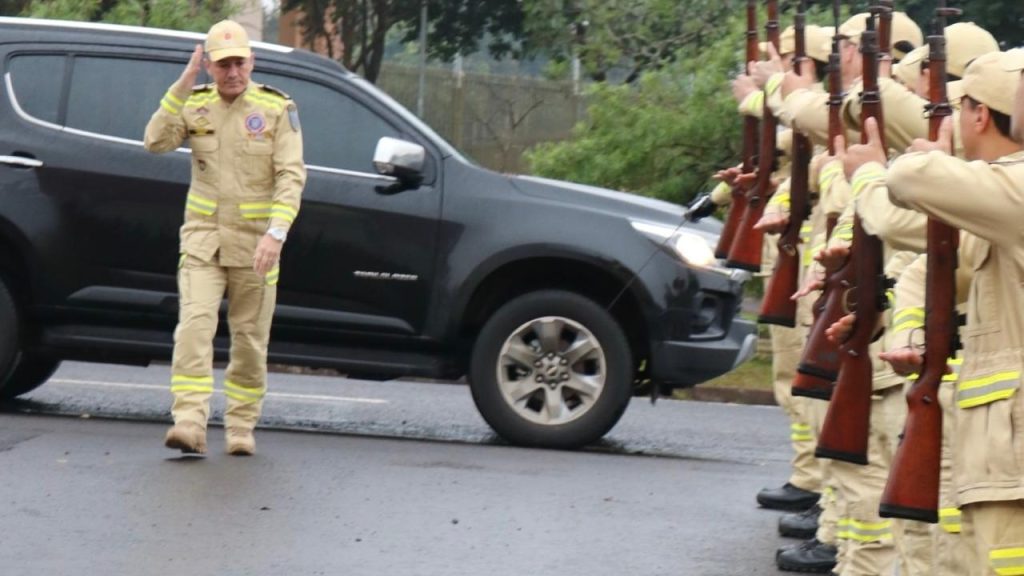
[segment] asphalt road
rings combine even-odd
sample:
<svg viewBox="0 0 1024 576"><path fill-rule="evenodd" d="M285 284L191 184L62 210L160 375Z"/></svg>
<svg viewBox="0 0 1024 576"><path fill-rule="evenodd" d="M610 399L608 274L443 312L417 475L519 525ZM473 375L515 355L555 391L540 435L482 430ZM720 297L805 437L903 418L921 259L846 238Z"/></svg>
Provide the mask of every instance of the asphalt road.
<svg viewBox="0 0 1024 576"><path fill-rule="evenodd" d="M502 445L476 413L467 389L457 385L398 382L381 383L273 373L256 457L232 458L221 453L220 428L210 429L211 454L205 458L183 458L161 446L169 402L166 367L139 368L67 363L49 383L0 414L0 573L11 576L24 574L351 575L690 575L775 574L773 551L785 541L774 533L778 513L757 509L753 496L760 487L782 483L788 470L788 425L778 408L728 405L637 399L604 443L578 452L521 449ZM217 417L224 400L216 397Z"/></svg>

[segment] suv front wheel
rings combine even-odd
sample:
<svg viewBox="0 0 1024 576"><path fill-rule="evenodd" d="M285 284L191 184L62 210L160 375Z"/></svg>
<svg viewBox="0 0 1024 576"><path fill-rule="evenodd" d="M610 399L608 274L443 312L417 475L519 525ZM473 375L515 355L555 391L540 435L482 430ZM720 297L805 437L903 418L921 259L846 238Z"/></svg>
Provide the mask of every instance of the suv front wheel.
<svg viewBox="0 0 1024 576"><path fill-rule="evenodd" d="M623 413L631 397L632 363L628 342L620 326L608 312L587 298L570 292L550 290L526 294L509 302L494 313L480 332L472 352L469 379L474 400L482 416L498 434L514 444L552 448L576 448L598 440L614 426Z"/></svg>

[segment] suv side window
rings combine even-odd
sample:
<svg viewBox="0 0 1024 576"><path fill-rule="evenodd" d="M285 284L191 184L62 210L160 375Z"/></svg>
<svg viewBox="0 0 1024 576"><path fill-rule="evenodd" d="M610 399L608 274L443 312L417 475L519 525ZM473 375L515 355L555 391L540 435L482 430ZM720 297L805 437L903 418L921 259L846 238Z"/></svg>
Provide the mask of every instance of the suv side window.
<svg viewBox="0 0 1024 576"><path fill-rule="evenodd" d="M302 125L304 158L307 165L347 170L373 174L377 173L372 162L378 140L385 136L401 138L401 133L373 111L340 91L313 82L286 76L259 72L257 62L257 70L253 75L254 82L265 83L286 93L296 102Z"/></svg>
<svg viewBox="0 0 1024 576"><path fill-rule="evenodd" d="M8 68L17 102L25 113L37 119L56 124L59 118L59 108L67 56L50 54L26 54L16 56L11 59Z"/></svg>
<svg viewBox="0 0 1024 576"><path fill-rule="evenodd" d="M149 60L85 56L76 56L70 85L65 126L94 133L139 141L143 139L145 127L167 89L179 76L183 67L181 63Z"/></svg>

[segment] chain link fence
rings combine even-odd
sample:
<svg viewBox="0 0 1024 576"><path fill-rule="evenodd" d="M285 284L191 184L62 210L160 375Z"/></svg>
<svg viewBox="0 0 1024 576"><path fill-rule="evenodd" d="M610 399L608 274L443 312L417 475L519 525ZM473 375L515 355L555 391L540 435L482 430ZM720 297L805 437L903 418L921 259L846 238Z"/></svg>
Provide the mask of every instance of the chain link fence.
<svg viewBox="0 0 1024 576"><path fill-rule="evenodd" d="M537 143L564 140L570 137L573 126L583 117L585 106L583 97L574 93L572 82L556 82L533 78L457 72L445 69L427 68L425 76L424 120L450 142L482 165L501 172L524 172L523 152ZM377 85L411 111L416 112L419 84L419 68L385 63Z"/></svg>

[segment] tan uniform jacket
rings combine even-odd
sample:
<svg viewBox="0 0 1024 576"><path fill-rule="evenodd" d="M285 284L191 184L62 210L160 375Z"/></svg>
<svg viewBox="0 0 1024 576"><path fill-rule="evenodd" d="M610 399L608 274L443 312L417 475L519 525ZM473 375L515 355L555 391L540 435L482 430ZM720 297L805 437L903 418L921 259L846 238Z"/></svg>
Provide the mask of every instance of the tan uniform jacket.
<svg viewBox="0 0 1024 576"><path fill-rule="evenodd" d="M287 231L298 214L306 173L302 157L302 138L295 104L285 95L270 87L250 83L245 92L230 104L222 100L213 85L191 88L175 85L170 88L146 127L145 146L150 152L161 153L177 149L187 138L192 151L192 177L186 204L184 223L180 232L182 252L210 262L219 253L219 265L230 267L250 267L259 238L272 226Z"/></svg>
<svg viewBox="0 0 1024 576"><path fill-rule="evenodd" d="M964 361L957 393L957 436L955 448L954 478L961 505L984 501L1024 500L1024 395L1019 393L1024 342L1024 233L1020 223L1024 217L1024 153L1018 153L990 164L983 162L966 162L938 152L909 154L892 165L887 180L893 202L916 209L968 232L960 248L960 265L974 271L967 306L968 323L964 333ZM966 191L950 195L949 190Z"/></svg>

